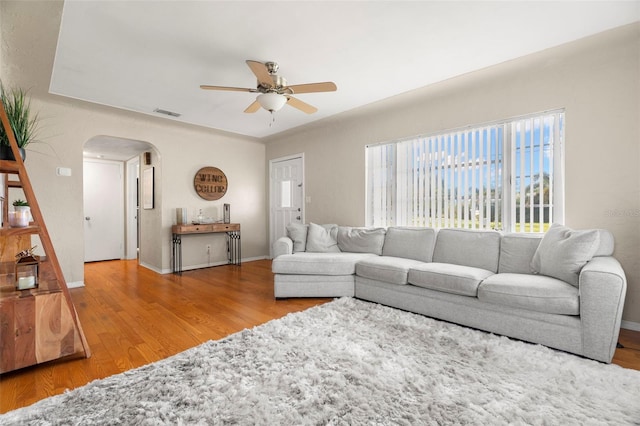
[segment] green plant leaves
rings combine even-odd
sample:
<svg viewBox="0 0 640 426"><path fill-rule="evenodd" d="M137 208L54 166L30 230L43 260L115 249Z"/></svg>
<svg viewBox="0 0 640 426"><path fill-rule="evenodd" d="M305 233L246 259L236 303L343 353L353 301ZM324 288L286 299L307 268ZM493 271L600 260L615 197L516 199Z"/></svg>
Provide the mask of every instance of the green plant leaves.
<svg viewBox="0 0 640 426"><path fill-rule="evenodd" d="M35 140L37 128L38 115L32 113L29 99L28 99L24 90L18 88L6 89L0 82L0 98L7 114L9 121L14 133L18 147L23 148L31 142ZM7 133L3 126L0 126L0 144L5 145L9 145L9 138Z"/></svg>

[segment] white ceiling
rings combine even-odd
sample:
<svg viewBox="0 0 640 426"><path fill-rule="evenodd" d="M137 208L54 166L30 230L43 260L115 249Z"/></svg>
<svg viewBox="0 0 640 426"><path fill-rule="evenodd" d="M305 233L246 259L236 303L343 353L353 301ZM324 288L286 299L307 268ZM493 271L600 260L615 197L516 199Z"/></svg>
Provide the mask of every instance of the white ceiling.
<svg viewBox="0 0 640 426"><path fill-rule="evenodd" d="M281 1L67 1L64 8L50 89L52 93L163 117L153 111L158 108L181 113L181 121L260 138L408 91L625 24L640 20L640 1L508 1ZM279 62L281 75L291 84L332 81L338 85L338 92L299 94L300 99L320 109L310 116L288 106L276 113L274 125L267 110L248 115L242 112L256 97L253 93L208 91L198 88L203 84L256 88L256 79L245 63L247 59Z"/></svg>

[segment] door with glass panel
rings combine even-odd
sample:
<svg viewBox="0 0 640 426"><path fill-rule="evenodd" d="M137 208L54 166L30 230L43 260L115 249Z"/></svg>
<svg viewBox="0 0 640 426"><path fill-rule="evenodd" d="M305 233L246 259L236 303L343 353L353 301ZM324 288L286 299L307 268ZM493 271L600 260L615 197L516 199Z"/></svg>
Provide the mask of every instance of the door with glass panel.
<svg viewBox="0 0 640 426"><path fill-rule="evenodd" d="M270 254L274 242L279 238L286 235L286 226L290 223L304 223L304 212L303 161L303 155L272 160L270 162Z"/></svg>

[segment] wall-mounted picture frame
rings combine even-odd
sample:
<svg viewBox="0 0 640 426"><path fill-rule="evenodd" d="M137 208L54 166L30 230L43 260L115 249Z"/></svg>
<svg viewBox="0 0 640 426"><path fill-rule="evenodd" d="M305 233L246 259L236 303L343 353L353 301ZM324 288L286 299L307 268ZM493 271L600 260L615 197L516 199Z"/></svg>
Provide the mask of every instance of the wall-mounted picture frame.
<svg viewBox="0 0 640 426"><path fill-rule="evenodd" d="M143 200L143 209L154 209L154 166L143 170L142 188Z"/></svg>

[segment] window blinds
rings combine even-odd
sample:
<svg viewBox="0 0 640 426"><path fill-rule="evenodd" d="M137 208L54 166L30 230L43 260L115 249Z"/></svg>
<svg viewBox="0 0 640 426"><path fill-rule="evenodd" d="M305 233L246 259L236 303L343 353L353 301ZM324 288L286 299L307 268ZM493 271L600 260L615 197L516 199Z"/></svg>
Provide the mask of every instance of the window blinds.
<svg viewBox="0 0 640 426"><path fill-rule="evenodd" d="M371 226L387 226L450 227L476 229L504 229L523 232L537 232L547 226L553 217L554 141L559 141L562 133L562 111L434 135L366 147L367 184L367 223Z"/></svg>

